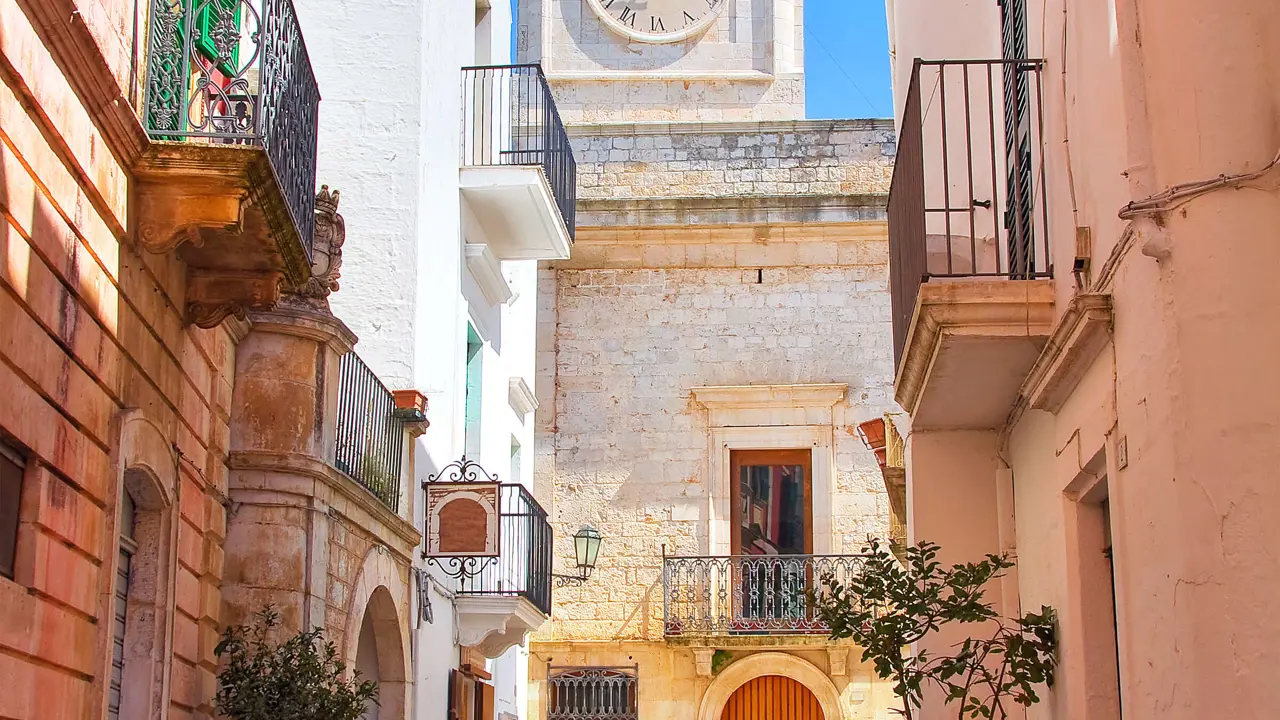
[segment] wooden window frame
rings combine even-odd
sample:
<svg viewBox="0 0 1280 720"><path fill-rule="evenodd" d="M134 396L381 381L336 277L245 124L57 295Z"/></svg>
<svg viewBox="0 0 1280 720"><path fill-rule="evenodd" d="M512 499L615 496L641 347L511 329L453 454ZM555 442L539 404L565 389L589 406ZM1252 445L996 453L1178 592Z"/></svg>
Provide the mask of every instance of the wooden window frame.
<svg viewBox="0 0 1280 720"><path fill-rule="evenodd" d="M805 528L803 554L813 555L814 537L813 516L813 471L812 452L808 449L749 450L736 449L730 451L730 511L731 555L741 554L741 533L742 521L740 505L741 471L744 466L781 465L797 465L804 468L803 491L803 508Z"/></svg>

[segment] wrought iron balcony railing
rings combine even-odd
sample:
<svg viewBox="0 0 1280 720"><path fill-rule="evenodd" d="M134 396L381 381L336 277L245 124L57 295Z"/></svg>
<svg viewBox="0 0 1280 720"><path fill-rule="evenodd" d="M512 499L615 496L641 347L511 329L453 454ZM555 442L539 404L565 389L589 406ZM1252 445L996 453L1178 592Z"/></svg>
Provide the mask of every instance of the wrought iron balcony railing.
<svg viewBox="0 0 1280 720"><path fill-rule="evenodd" d="M516 484L503 484L500 491L499 528L499 557L487 559L467 559L476 561L461 572L449 572L458 577L457 596L487 596L524 597L546 616L551 614L553 535L546 513L537 501L523 486Z"/></svg>
<svg viewBox="0 0 1280 720"><path fill-rule="evenodd" d="M144 104L144 125L152 140L261 146L265 150L273 176L282 193L297 234L310 256L314 217L319 92L292 0L152 0Z"/></svg>
<svg viewBox="0 0 1280 720"><path fill-rule="evenodd" d="M829 630L816 615L807 597L808 590L818 589L825 578L830 577L839 582L846 582L862 565L864 558L859 555L737 555L713 557L665 557L663 571L665 634L671 636L823 634Z"/></svg>
<svg viewBox="0 0 1280 720"><path fill-rule="evenodd" d="M547 720L638 720L638 697L637 692L638 666L620 667L591 666L585 667L560 667L548 666L549 693L547 711Z"/></svg>
<svg viewBox="0 0 1280 720"><path fill-rule="evenodd" d="M362 485L394 512L398 512L401 493L401 470L404 445L404 424L397 414L393 395L353 351L341 357L336 431L335 466Z"/></svg>
<svg viewBox="0 0 1280 720"><path fill-rule="evenodd" d="M934 278L980 277L1023 280L1052 277L1042 148L1043 126L1041 94L1042 60L916 60L906 99L888 205L890 244L890 276L895 359L901 359L922 282Z"/></svg>
<svg viewBox="0 0 1280 720"><path fill-rule="evenodd" d="M551 91L540 66L536 64L501 66L463 67L463 106L461 160L462 166L541 166L570 239L575 236L576 163L567 133L558 113Z"/></svg>

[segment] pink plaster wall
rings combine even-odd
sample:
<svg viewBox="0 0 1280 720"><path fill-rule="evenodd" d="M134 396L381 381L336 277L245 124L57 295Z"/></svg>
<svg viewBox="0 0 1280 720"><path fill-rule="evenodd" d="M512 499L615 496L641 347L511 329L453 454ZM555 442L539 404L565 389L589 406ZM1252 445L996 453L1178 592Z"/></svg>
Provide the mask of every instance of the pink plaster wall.
<svg viewBox="0 0 1280 720"><path fill-rule="evenodd" d="M1109 711L1092 696L1099 684L1075 662L1095 650L1075 623L1092 599L1072 578L1083 560L1071 537L1072 485L1099 451L1109 470L1116 563L1124 717L1174 719L1275 717L1280 688L1273 679L1280 662L1280 615L1272 611L1280 577L1280 487L1274 479L1279 460L1280 383L1274 381L1280 302L1273 280L1280 263L1280 197L1276 192L1278 172L1249 188L1218 190L1153 219L1134 222L1138 241L1121 257L1113 282L1095 289L1113 295L1114 338L1057 415L1024 414L1007 448L1015 476L1020 593L1025 608L1053 601L1063 617L1063 684L1032 717L1103 718ZM1028 2L1031 53L1045 58L1045 161L1059 314L1077 290L1069 272L1076 227L1090 228L1093 282L1130 224L1117 215L1122 207L1178 183L1260 170L1280 148L1280 5L1271 0L1099 0ZM901 93L912 58L992 57L999 54L996 4L891 0L895 49L895 90ZM975 538L972 512L937 515L956 495L923 479L932 470L972 469L973 449L939 447L912 455L913 506L932 537ZM1123 439L1129 464L1120 470L1115 447Z"/></svg>

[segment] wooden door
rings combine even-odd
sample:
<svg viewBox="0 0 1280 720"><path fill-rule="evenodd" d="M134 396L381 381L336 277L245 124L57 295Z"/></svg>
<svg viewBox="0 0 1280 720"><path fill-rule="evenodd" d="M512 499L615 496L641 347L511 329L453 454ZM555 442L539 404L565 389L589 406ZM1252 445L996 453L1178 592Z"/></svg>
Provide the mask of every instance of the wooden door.
<svg viewBox="0 0 1280 720"><path fill-rule="evenodd" d="M729 698L721 715L721 720L826 720L817 699L807 687L793 679L781 676L764 676L753 679L742 686Z"/></svg>

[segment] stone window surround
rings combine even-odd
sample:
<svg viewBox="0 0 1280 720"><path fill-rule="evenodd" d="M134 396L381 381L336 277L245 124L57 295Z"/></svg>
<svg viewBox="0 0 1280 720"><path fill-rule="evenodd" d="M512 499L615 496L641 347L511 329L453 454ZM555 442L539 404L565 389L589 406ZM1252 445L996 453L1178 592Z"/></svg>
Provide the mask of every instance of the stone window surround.
<svg viewBox="0 0 1280 720"><path fill-rule="evenodd" d="M701 387L690 389L693 400L708 409L708 527L707 552L714 556L731 555L731 513L732 479L730 475L730 455L733 450L811 449L813 509L813 554L829 554L834 551L832 504L816 500L832 497L836 486L834 447L834 406L846 398L847 384L833 384L764 385Z"/></svg>

